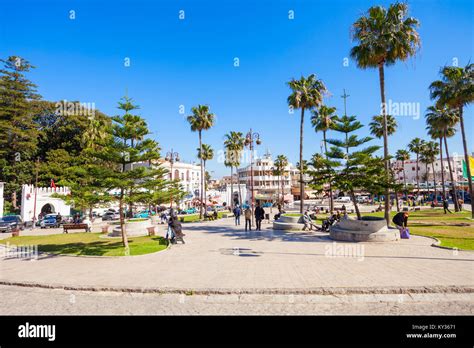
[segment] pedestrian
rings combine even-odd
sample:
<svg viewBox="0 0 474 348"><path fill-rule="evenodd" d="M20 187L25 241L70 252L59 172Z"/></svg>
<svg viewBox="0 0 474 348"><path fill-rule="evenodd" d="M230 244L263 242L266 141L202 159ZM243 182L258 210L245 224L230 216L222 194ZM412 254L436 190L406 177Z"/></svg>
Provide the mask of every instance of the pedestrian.
<svg viewBox="0 0 474 348"><path fill-rule="evenodd" d="M408 228L407 230L409 211L404 211L406 212L400 212L395 215L392 220L393 222L399 230L402 238L407 238L409 237L404 237L405 234L408 235Z"/></svg>
<svg viewBox="0 0 474 348"><path fill-rule="evenodd" d="M317 230L316 224L315 226L312 221L310 215L309 217L308 211L305 211L303 215L303 222L304 224L303 231L307 230L305 229L312 230L313 225Z"/></svg>
<svg viewBox="0 0 474 348"><path fill-rule="evenodd" d="M235 219L235 226L240 225L240 220L241 210L238 204L237 204L234 209L233 212Z"/></svg>
<svg viewBox="0 0 474 348"><path fill-rule="evenodd" d="M255 210L256 230L261 231L261 223L265 216L265 210L260 206L260 202L257 202L257 205L255 209Z"/></svg>
<svg viewBox="0 0 474 348"><path fill-rule="evenodd" d="M247 231L247 227L250 232L251 230L251 222L252 214L251 210L249 206L247 206L244 212L245 222L245 231Z"/></svg>
<svg viewBox="0 0 474 348"><path fill-rule="evenodd" d="M443 198L443 205L444 213L447 214L447 212L448 212L452 214L452 213L449 209L449 204L446 198Z"/></svg>
<svg viewBox="0 0 474 348"><path fill-rule="evenodd" d="M177 244L178 239L179 240L184 244L185 244L183 237L184 236L185 236L182 232L182 226L176 213L173 209L171 209L170 214L169 223L169 227L171 227L173 234L174 232L174 236L171 240L172 245L173 244Z"/></svg>

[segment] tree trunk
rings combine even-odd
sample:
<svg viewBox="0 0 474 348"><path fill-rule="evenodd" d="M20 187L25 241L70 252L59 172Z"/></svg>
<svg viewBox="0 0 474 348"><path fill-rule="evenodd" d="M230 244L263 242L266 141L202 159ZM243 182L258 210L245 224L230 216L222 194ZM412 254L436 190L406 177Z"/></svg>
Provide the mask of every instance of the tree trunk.
<svg viewBox="0 0 474 348"><path fill-rule="evenodd" d="M434 196L433 201L435 201L437 197L436 182L435 171L434 162L430 163L432 164L433 175L434 191Z"/></svg>
<svg viewBox="0 0 474 348"><path fill-rule="evenodd" d="M356 199L354 191L351 188L350 192L351 198L353 202L355 211L357 216L357 219L360 220L361 220L361 214L359 210L358 204Z"/></svg>
<svg viewBox="0 0 474 348"><path fill-rule="evenodd" d="M448 165L451 183L452 183L453 191L453 201L455 209L455 213L456 212L460 211L458 201L456 198L457 196L457 191L452 168L450 160L448 145L446 135L444 135L444 140L446 153L448 160Z"/></svg>
<svg viewBox="0 0 474 348"><path fill-rule="evenodd" d="M444 170L443 152L442 148L443 142L443 137L441 137L439 138L440 144L440 155L441 169L441 173L442 189L443 199L446 199L445 185Z"/></svg>
<svg viewBox="0 0 474 348"><path fill-rule="evenodd" d="M232 210L234 207L234 199L233 194L234 196L233 181L233 166L231 166L231 188L230 203Z"/></svg>
<svg viewBox="0 0 474 348"><path fill-rule="evenodd" d="M281 204L280 195L280 185L282 185L281 180L281 176L279 173L278 177L278 181L279 181L277 185L277 203L280 204Z"/></svg>
<svg viewBox="0 0 474 348"><path fill-rule="evenodd" d="M425 167L426 179L426 187L428 196L429 198L430 193L429 182L428 184L429 180L428 165L428 163L425 163Z"/></svg>
<svg viewBox="0 0 474 348"><path fill-rule="evenodd" d="M385 174L386 178L385 201L385 208L384 215L387 225L390 225L390 191L388 186L389 180L389 158L388 143L387 120L387 116L385 98L384 63L379 63L379 72L380 88L382 108L383 122L383 130L384 150Z"/></svg>
<svg viewBox="0 0 474 348"><path fill-rule="evenodd" d="M330 178L329 181L329 209L331 213L334 209L334 205L332 187L332 178ZM326 160L328 160L327 149L326 136L326 132L324 129L323 134L323 138L325 150L325 156ZM328 168L328 173L329 171L329 166Z"/></svg>
<svg viewBox="0 0 474 348"><path fill-rule="evenodd" d="M300 162L300 213L303 213L304 207L304 179L303 170L304 166L303 159L303 147L304 125L304 107L302 107L301 111L300 132L300 152L299 156Z"/></svg>
<svg viewBox="0 0 474 348"><path fill-rule="evenodd" d="M284 205L284 177L281 183L281 193L282 197L281 202L281 207L285 206Z"/></svg>
<svg viewBox="0 0 474 348"><path fill-rule="evenodd" d="M416 156L416 173L417 189L417 196L419 196L419 190L420 192L419 183L419 169L418 171L419 165L419 153L417 153Z"/></svg>
<svg viewBox="0 0 474 348"><path fill-rule="evenodd" d="M237 181L239 196L239 204L242 209L242 197L241 192L240 181L237 167L236 166Z"/></svg>
<svg viewBox="0 0 474 348"><path fill-rule="evenodd" d="M408 198L408 195L406 181L406 173L404 167L404 161L402 161L403 174L404 186L404 187L406 198Z"/></svg>
<svg viewBox="0 0 474 348"><path fill-rule="evenodd" d="M203 168L203 160L201 155L200 162L201 181L200 196L200 219L204 218L203 217L203 196L204 184L204 180L203 175L204 177ZM199 144L200 152L202 155L202 132L203 131L199 130Z"/></svg>
<svg viewBox="0 0 474 348"><path fill-rule="evenodd" d="M129 250L129 247L128 240L124 226L124 221L123 202L123 189L121 189L121 194L119 202L120 220L120 224L122 239L123 244L126 250Z"/></svg>
<svg viewBox="0 0 474 348"><path fill-rule="evenodd" d="M474 220L474 203L473 188L471 172L467 142L465 132L463 117L463 108L461 105L459 108L460 125L462 136L463 145L465 162L466 162L466 169L469 188L469 191L471 199L471 218L473 218ZM456 195L456 199L457 201L457 197Z"/></svg>
<svg viewBox="0 0 474 348"><path fill-rule="evenodd" d="M205 213L207 213L207 195L206 180L204 180L204 184L203 188L204 194L204 205ZM204 177L206 174L206 162L204 159L203 161Z"/></svg>

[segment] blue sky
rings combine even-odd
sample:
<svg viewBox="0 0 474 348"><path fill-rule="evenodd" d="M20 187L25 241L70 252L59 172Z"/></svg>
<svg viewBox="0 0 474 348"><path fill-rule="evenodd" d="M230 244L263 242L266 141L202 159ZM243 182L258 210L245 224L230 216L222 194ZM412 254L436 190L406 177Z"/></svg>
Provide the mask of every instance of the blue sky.
<svg viewBox="0 0 474 348"><path fill-rule="evenodd" d="M183 160L194 160L198 141L185 119L193 105L208 104L217 116L215 127L204 133L204 142L212 145L216 152L222 149L223 135L231 130L246 132L251 127L261 135L263 141L259 154L267 148L275 155L285 153L294 164L298 160L299 112L289 115L286 99L290 91L286 84L291 78L314 73L325 82L331 94L324 103L338 108L338 113L343 114L342 94L344 87L350 96L347 100L348 114L355 115L366 125L380 109L380 97L377 70L359 70L351 60L348 67L343 64L351 49L350 26L368 7L379 4L387 6L391 1L239 1L94 1L90 0L26 1L17 0L2 3L0 15L0 56L21 55L37 67L29 76L39 87L40 94L47 100L77 100L94 103L102 111L110 115L117 114L116 103L127 92L140 106L139 114L147 120L154 137L159 141L164 151L172 148L180 153ZM386 69L386 98L396 102L412 102L420 104L421 118L398 117L399 131L390 139L389 148L391 152L404 147L415 136L425 137L424 110L431 104L427 87L437 77L441 65L457 63L462 66L473 59L473 3L469 0L439 1L409 1L411 15L420 20L421 49L415 58ZM306 113L304 156L308 158L320 149L321 134L314 133ZM465 113L469 150L474 150L472 105ZM214 176L226 175L228 170L214 159L207 166ZM450 140L451 152L463 153L460 135ZM185 20L179 20L179 10L185 10ZM179 105L185 105L185 115L179 113ZM130 58L130 67L123 66L126 57ZM294 20L287 18L290 10L294 11ZM234 58L239 58L240 66L234 67ZM75 11L75 20L69 19L71 10ZM361 133L369 132L365 127Z"/></svg>

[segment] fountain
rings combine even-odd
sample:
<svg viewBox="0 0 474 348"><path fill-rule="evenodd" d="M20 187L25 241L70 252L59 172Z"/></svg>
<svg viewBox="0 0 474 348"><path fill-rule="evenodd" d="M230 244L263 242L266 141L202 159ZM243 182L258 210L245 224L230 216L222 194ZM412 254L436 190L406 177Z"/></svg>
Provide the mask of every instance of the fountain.
<svg viewBox="0 0 474 348"><path fill-rule="evenodd" d="M302 216L290 216L282 214L279 218L273 222L273 229L278 230L303 230L304 225Z"/></svg>

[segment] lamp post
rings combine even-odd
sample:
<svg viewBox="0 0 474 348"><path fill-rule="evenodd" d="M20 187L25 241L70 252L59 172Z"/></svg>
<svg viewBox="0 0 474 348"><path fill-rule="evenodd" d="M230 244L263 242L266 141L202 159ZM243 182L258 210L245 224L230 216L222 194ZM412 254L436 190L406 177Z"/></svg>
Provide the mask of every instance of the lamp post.
<svg viewBox="0 0 474 348"><path fill-rule="evenodd" d="M167 152L166 155L165 160L169 162L170 164L171 181L172 179L173 181L173 165L175 161L178 162L180 161L179 154L178 152L174 152L172 148L171 151ZM173 194L171 191L171 195L170 208L172 208L173 202ZM179 176L178 179L179 181Z"/></svg>
<svg viewBox="0 0 474 348"><path fill-rule="evenodd" d="M252 224L254 224L254 187L253 166L253 158L254 140L256 145L260 145L261 143L260 136L258 133L254 132L250 129L246 136L244 143L245 146L249 147L250 151L250 162L251 180L250 185L251 183L251 200L252 220Z"/></svg>

